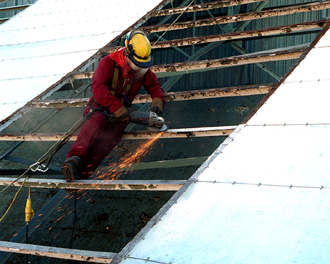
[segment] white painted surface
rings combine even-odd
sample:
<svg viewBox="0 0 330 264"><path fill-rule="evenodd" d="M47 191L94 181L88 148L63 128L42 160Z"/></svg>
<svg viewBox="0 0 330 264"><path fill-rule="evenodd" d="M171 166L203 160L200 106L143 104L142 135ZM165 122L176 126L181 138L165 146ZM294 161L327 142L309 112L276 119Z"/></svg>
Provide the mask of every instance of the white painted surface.
<svg viewBox="0 0 330 264"><path fill-rule="evenodd" d="M38 0L37 2L0 26L0 121L7 117L44 91L78 66L115 38L159 4L162 0L144 0L140 1L124 0L119 1L99 0L90 1L84 0L58 0L54 1L44 0Z"/></svg>
<svg viewBox="0 0 330 264"><path fill-rule="evenodd" d="M192 185L162 219L147 234L122 263L135 263L135 259L147 260L146 263L185 263L190 264L213 263L329 263L330 259L328 248L330 241L329 202L330 194L329 190L288 188L276 187L265 187L198 182Z"/></svg>
<svg viewBox="0 0 330 264"><path fill-rule="evenodd" d="M224 148L220 146L214 154L214 158L205 169L195 175L197 178L160 219L139 241L120 263L124 264L139 263L203 264L234 263L240 264L245 263L257 264L272 263L330 263L329 245L330 241L330 115L328 107L330 95L329 60L319 58L329 58L330 31L329 30L316 47L307 56L249 122L234 136L234 140Z"/></svg>

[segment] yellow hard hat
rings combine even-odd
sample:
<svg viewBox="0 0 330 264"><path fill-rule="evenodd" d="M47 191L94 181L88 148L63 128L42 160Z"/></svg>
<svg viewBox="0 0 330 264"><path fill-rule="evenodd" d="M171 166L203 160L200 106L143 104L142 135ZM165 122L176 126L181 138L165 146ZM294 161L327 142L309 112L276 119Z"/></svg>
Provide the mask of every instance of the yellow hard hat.
<svg viewBox="0 0 330 264"><path fill-rule="evenodd" d="M152 57L151 54L151 45L149 41L149 40L144 32L139 30L133 30L126 35L125 44L128 54L128 56L136 66L143 68L149 68L153 63Z"/></svg>

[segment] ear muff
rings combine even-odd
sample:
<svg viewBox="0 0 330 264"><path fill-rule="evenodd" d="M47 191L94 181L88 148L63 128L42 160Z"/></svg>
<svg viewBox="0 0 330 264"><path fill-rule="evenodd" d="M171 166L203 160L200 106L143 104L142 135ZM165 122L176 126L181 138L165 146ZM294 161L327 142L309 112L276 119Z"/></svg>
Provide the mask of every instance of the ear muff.
<svg viewBox="0 0 330 264"><path fill-rule="evenodd" d="M149 41L145 32L141 30L133 30L126 35L125 41L126 53L128 57L129 58L130 58L135 65L142 68L146 68L150 67L153 63L153 59L151 55L151 46ZM135 38L134 37L134 36L138 34L142 35L142 36ZM137 44L138 43L142 44L142 51L141 49L141 45L136 46ZM145 57L144 52L145 51L148 57ZM133 43L132 41L133 37L134 39Z"/></svg>
<svg viewBox="0 0 330 264"><path fill-rule="evenodd" d="M134 46L129 43L131 39L132 39L134 35L139 34L143 34L141 35L147 36L147 35L144 31L140 30L134 30L130 32L126 35L125 42L125 46L128 50L129 53L133 52L134 53L133 47Z"/></svg>

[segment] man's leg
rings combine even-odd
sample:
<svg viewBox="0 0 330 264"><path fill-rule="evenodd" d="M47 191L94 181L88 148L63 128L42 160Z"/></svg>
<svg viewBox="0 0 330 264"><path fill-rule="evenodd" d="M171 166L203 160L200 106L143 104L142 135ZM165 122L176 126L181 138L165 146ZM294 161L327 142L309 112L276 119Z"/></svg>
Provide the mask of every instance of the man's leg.
<svg viewBox="0 0 330 264"><path fill-rule="evenodd" d="M66 159L62 168L62 173L68 181L72 181L76 178L80 178L81 174L81 167L85 166L87 160L87 156L89 151L93 147L99 136L103 134L106 126L107 118L101 113L95 112L90 119L86 121L81 130L78 136L71 149L67 154Z"/></svg>
<svg viewBox="0 0 330 264"><path fill-rule="evenodd" d="M82 167L80 176L85 179L90 177L90 176L95 170L106 156L110 153L113 148L118 145L121 140L122 136L127 125L127 122L118 122L114 123L110 123L105 126L105 130L99 136L91 147L86 157L86 161Z"/></svg>

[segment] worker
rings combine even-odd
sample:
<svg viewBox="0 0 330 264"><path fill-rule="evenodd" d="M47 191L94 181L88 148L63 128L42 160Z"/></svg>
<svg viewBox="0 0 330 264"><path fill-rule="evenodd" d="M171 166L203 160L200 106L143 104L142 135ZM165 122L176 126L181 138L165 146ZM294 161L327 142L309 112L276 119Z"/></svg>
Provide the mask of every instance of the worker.
<svg viewBox="0 0 330 264"><path fill-rule="evenodd" d="M161 115L165 104L164 93L162 88L154 73L149 69L153 62L151 54L151 45L145 33L139 30L134 30L126 35L125 46L101 59L93 76L92 81L92 89L93 95L90 99L88 105L84 110L84 114L86 121L82 127L77 139L68 153L61 170L67 181L72 181L76 179L88 179L101 162L121 140L125 129L129 122L129 108L142 85L152 98L152 104L151 111L160 116ZM111 120L110 116L115 116L115 121Z"/></svg>

